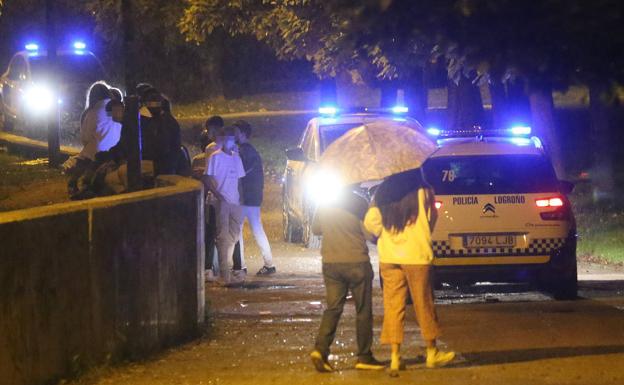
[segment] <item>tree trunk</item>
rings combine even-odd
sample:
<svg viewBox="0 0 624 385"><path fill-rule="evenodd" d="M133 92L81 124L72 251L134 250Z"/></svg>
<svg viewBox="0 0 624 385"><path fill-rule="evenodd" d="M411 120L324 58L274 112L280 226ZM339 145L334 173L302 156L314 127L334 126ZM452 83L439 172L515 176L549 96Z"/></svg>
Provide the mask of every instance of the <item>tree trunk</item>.
<svg viewBox="0 0 624 385"><path fill-rule="evenodd" d="M462 76L458 85L451 81L448 82L448 116L449 128L453 130L464 130L469 129L476 125L481 125L483 122L483 104L479 88L472 83L468 78Z"/></svg>
<svg viewBox="0 0 624 385"><path fill-rule="evenodd" d="M532 117L534 131L541 139L545 145L550 156L556 173L559 179L564 179L566 175L563 161L561 144L557 136L554 118L554 106L552 94L552 87L548 86L531 87L529 94L529 100Z"/></svg>
<svg viewBox="0 0 624 385"><path fill-rule="evenodd" d="M396 105L397 101L397 94L398 88L396 82L392 81L381 81L380 84L381 97L380 98L380 108L390 108Z"/></svg>
<svg viewBox="0 0 624 385"><path fill-rule="evenodd" d="M594 82L589 84L590 106L591 131L593 162L591 173L593 196L595 201L608 200L612 199L614 186L612 164L612 152L611 148L608 115L608 111L605 99L607 91L606 84L599 82Z"/></svg>
<svg viewBox="0 0 624 385"><path fill-rule="evenodd" d="M509 80L506 84L507 92L507 123L524 124L528 124L531 119L530 107L525 85L525 81L522 77Z"/></svg>
<svg viewBox="0 0 624 385"><path fill-rule="evenodd" d="M507 97L504 84L498 80L494 80L489 84L489 88L491 97L492 111L492 129L501 129L505 128L508 123L507 112Z"/></svg>
<svg viewBox="0 0 624 385"><path fill-rule="evenodd" d="M409 115L417 119L420 123L424 124L426 119L426 114L428 106L428 91L424 79L424 71L418 71L411 80L410 80L405 88L405 104L409 109Z"/></svg>

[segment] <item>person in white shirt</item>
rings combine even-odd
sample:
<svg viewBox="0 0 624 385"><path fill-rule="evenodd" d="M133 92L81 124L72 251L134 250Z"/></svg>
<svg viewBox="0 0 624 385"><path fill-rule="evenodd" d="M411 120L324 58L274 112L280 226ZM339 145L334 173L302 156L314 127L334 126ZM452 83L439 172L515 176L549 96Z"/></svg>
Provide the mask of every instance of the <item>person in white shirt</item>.
<svg viewBox="0 0 624 385"><path fill-rule="evenodd" d="M111 93L107 84L103 82L96 82L91 85L87 93L86 106L80 121L80 137L83 147L79 154L66 162L66 173L69 177L68 184L68 191L71 199L82 199L91 197L92 195L88 188L88 181L94 172L94 163L97 152L107 151L119 141L121 133L121 124L113 120L111 115L106 110L106 106L111 100Z"/></svg>
<svg viewBox="0 0 624 385"><path fill-rule="evenodd" d="M111 93L107 85L102 82L96 82L89 89L87 100L87 106L81 120L80 131L80 136L83 147L79 155L81 159L95 160L95 153L102 151L107 151L112 147L117 144L120 138L121 130L121 124L112 120L112 116L106 111L106 105L111 99Z"/></svg>
<svg viewBox="0 0 624 385"><path fill-rule="evenodd" d="M234 150L236 146L236 128L231 126L219 129L217 133L217 141L223 145L208 157L207 164L203 179L206 188L215 198L217 233L216 240L219 265L219 273L222 283L227 284L232 283L230 279L230 258L233 254L235 245L240 237L240 229L242 221L242 208L240 204L239 185L239 179L245 176L245 171L240 157Z"/></svg>

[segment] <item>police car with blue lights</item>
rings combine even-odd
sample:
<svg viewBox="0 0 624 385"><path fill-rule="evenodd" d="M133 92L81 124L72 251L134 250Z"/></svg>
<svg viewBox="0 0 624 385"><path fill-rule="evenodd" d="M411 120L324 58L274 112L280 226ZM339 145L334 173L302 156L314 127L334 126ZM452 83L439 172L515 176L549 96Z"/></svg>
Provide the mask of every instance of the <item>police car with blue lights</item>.
<svg viewBox="0 0 624 385"><path fill-rule="evenodd" d="M317 164L322 154L328 146L351 129L369 123L380 121L394 122L399 121L416 129L422 128L417 121L405 116L408 111L407 107L400 105L389 109L366 108L339 109L333 106L319 107L319 116L314 118L309 121L297 147L286 150L288 160L283 181L282 199L283 203L283 230L285 242L302 242L306 247L313 248L320 247L320 237L312 235L311 226L312 218L317 205L325 199L330 199L337 194L341 186L340 181L333 180L334 175L321 173Z"/></svg>
<svg viewBox="0 0 624 385"><path fill-rule="evenodd" d="M422 167L426 177L435 190L438 221L432 235L437 281L467 285L479 282L517 281L534 282L558 299L571 299L577 296L576 233L575 219L567 196L575 186L569 182L559 181L540 139L531 135L531 127L518 125L507 130L487 131L478 128L461 132L450 132L432 128L427 131L437 140L438 148Z"/></svg>
<svg viewBox="0 0 624 385"><path fill-rule="evenodd" d="M60 104L63 121L71 122L77 127L78 118L84 108L86 91L90 84L99 80L105 80L105 72L98 58L88 50L85 43L81 41L75 41L71 46L57 49L56 72L58 88L54 89L50 81L50 74L47 57L47 50L34 43L27 44L24 50L16 53L10 61L7 70L0 76L0 113L5 131L32 129L36 127L45 126L48 115L55 103Z"/></svg>

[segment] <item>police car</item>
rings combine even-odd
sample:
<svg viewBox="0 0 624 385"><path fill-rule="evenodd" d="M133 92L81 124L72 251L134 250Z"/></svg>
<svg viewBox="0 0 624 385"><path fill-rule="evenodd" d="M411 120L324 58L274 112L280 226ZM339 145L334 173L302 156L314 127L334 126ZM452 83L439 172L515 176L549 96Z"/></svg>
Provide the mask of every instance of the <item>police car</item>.
<svg viewBox="0 0 624 385"><path fill-rule="evenodd" d="M63 120L72 122L77 126L78 117L84 108L86 90L90 84L96 81L105 79L105 72L98 58L91 52L87 50L84 42L76 41L71 46L57 50L57 73L59 88L54 90L50 83L47 59L47 50L41 48L38 44L32 43L26 45L24 50L16 53L10 61L7 70L0 76L0 113L5 131L10 131L16 128L22 130L45 125L47 121L47 116L56 102L60 104Z"/></svg>
<svg viewBox="0 0 624 385"><path fill-rule="evenodd" d="M436 275L439 281L466 284L487 281L533 281L559 299L576 298L577 289L576 241L577 237L575 219L567 196L574 187L570 182L559 181L541 141L536 137L530 137L531 127L519 126L508 130L488 132L477 129L472 131L446 133L436 129L429 129L429 133L437 137L438 149L423 166L427 180L435 190L438 221L432 236L435 261Z"/></svg>
<svg viewBox="0 0 624 385"><path fill-rule="evenodd" d="M416 120L403 116L409 111L403 106L386 109L358 108L340 110L334 107L323 107L319 109L319 116L310 120L301 138L299 145L286 151L288 160L283 181L282 199L283 203L283 234L286 242L302 242L306 247L313 248L320 247L320 237L314 236L311 231L311 222L316 207L325 200L329 200L340 192L341 186L340 181L332 180L333 176L315 172L318 168L317 164L322 154L328 146L351 129L375 121L394 121L398 120L409 126L413 125L414 129L421 129L420 125Z"/></svg>

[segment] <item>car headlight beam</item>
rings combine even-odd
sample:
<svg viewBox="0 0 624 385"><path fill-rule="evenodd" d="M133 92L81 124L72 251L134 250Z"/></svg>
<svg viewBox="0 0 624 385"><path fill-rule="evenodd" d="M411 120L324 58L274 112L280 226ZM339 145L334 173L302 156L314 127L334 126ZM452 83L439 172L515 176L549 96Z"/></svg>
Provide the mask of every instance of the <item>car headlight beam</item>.
<svg viewBox="0 0 624 385"><path fill-rule="evenodd" d="M339 176L330 171L324 170L319 170L319 171L310 176L307 180L306 187L306 192L309 198L318 205L324 205L336 203L339 200L344 188L343 184Z"/></svg>
<svg viewBox="0 0 624 385"><path fill-rule="evenodd" d="M50 88L44 85L33 85L27 89L24 95L24 101L26 106L31 112L41 114L46 113L51 110L54 103L54 95Z"/></svg>

